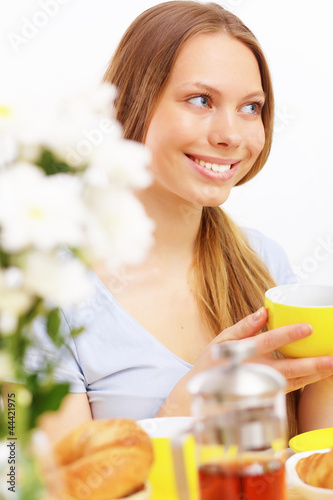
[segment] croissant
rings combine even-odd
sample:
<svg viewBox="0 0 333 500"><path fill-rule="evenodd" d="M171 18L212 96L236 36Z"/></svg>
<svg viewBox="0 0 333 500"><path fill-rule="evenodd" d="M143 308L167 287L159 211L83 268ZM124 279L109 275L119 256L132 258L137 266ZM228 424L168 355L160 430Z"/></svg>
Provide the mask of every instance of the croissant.
<svg viewBox="0 0 333 500"><path fill-rule="evenodd" d="M83 424L55 444L54 448L55 460L58 466L58 476L65 488L60 500L107 500L121 498L141 489L146 480L153 461L153 450L152 443L148 435L133 420L116 419L114 420L95 420Z"/></svg>
<svg viewBox="0 0 333 500"><path fill-rule="evenodd" d="M306 483L313 486L324 488L333 489L333 448L330 452L322 453L316 453L299 460L296 465L296 470L300 478Z"/></svg>

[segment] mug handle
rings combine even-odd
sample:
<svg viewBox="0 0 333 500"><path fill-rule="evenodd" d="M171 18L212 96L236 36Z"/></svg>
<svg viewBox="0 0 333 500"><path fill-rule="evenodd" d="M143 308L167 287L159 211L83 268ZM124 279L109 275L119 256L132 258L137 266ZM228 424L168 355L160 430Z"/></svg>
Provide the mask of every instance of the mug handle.
<svg viewBox="0 0 333 500"><path fill-rule="evenodd" d="M191 500L190 493L189 485L186 468L185 462L184 451L184 446L185 440L190 436L189 432L174 436L171 440L171 445L173 462L174 472L175 479L177 492L180 500Z"/></svg>

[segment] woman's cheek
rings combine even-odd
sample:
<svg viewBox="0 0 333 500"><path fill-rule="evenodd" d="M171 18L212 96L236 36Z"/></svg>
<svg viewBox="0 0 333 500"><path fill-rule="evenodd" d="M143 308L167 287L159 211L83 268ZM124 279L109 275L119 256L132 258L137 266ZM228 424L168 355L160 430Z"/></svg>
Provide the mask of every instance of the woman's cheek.
<svg viewBox="0 0 333 500"><path fill-rule="evenodd" d="M265 143L265 133L264 128L265 127L261 126L260 127L252 128L251 129L246 131L246 138L248 152L249 150L254 161L258 156L264 147Z"/></svg>
<svg viewBox="0 0 333 500"><path fill-rule="evenodd" d="M255 146L257 151L259 152L257 154L258 156L264 147L265 143L265 133L264 126L262 125L257 132L256 137Z"/></svg>

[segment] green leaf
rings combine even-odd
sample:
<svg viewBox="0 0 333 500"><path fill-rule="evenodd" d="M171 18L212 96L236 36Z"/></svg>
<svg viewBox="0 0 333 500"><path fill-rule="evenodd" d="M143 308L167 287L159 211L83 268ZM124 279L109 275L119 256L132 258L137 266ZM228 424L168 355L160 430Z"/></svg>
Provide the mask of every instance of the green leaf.
<svg viewBox="0 0 333 500"><path fill-rule="evenodd" d="M8 428L4 410L0 407L0 442L7 434ZM0 384L0 399L2 395L3 398L4 397L2 384Z"/></svg>
<svg viewBox="0 0 333 500"><path fill-rule="evenodd" d="M58 410L63 399L67 395L69 391L70 384L65 382L54 382L47 386L35 386L33 394L33 398L32 403L30 409L30 420L29 429L34 428L37 424L38 417L45 412Z"/></svg>
<svg viewBox="0 0 333 500"><path fill-rule="evenodd" d="M22 364L24 359L27 348L31 345L31 326L33 321L38 315L41 302L41 298L36 298L29 311L20 317L18 323L16 330L14 334L6 337L5 342L5 348L10 352L11 352L17 363L16 362L17 373L21 371L23 374L24 368Z"/></svg>
<svg viewBox="0 0 333 500"><path fill-rule="evenodd" d="M74 337L78 335L84 331L84 327L80 327L76 328L72 328L70 332L71 336Z"/></svg>
<svg viewBox="0 0 333 500"><path fill-rule="evenodd" d="M63 344L63 338L60 334L61 318L60 308L56 308L51 311L47 317L46 328L47 328L47 332L49 336L52 340L55 345L59 347Z"/></svg>
<svg viewBox="0 0 333 500"><path fill-rule="evenodd" d="M10 266L10 255L2 250L0 246L0 268L5 268ZM1 230L0 232L0 237L1 235Z"/></svg>
<svg viewBox="0 0 333 500"><path fill-rule="evenodd" d="M51 151L44 149L39 159L35 164L42 168L47 175L51 175L59 173L68 173L73 172L73 169L63 162L57 160L53 153Z"/></svg>
<svg viewBox="0 0 333 500"><path fill-rule="evenodd" d="M30 324L35 317L39 315L41 304L42 306L42 299L40 298L36 298L32 306L26 314L21 318L22 322L26 324L26 325L30 325Z"/></svg>

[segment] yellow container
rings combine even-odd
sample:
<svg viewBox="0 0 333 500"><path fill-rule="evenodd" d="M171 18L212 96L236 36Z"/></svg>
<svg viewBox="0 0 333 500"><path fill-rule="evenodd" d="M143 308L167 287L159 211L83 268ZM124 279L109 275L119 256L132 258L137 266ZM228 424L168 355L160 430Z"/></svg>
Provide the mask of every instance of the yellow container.
<svg viewBox="0 0 333 500"><path fill-rule="evenodd" d="M172 453L171 438L153 438L154 454L155 458L154 463L149 476L149 481L152 487L153 494L151 500L179 500L177 490ZM184 442L184 452L187 477L189 482L190 494L190 500L199 500L198 481L195 456L195 445L193 436L191 436Z"/></svg>
<svg viewBox="0 0 333 500"><path fill-rule="evenodd" d="M306 432L298 435L297 435L290 439L289 444L290 448L296 453L321 449L328 448L333 448L333 428L324 428Z"/></svg>
<svg viewBox="0 0 333 500"><path fill-rule="evenodd" d="M282 285L268 290L265 295L265 306L268 311L268 328L272 329L296 323L308 323L312 325L313 329L312 335L284 346L279 349L286 357L299 358L326 355L333 355L333 286L309 285Z"/></svg>

